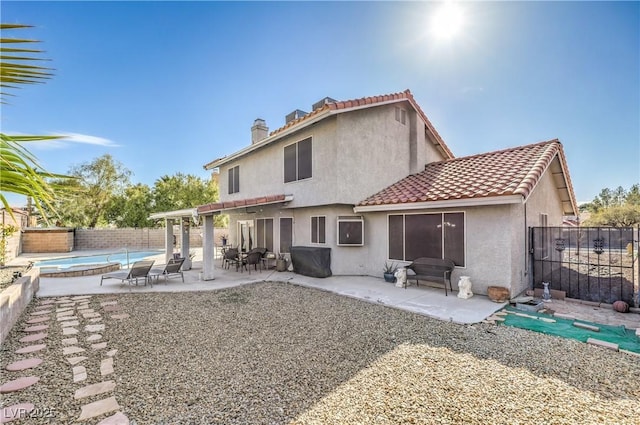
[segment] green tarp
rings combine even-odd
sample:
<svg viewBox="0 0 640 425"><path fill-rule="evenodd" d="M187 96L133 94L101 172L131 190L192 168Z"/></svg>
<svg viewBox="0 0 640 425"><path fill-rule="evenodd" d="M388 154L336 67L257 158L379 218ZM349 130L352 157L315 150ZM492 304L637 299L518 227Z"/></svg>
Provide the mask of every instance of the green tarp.
<svg viewBox="0 0 640 425"><path fill-rule="evenodd" d="M506 307L503 310L511 312L504 317L506 321L502 322L505 325L562 337L575 339L584 342L591 338L618 344L619 348L633 352L640 353L640 338L635 335L635 331L629 330L622 326L613 326L578 320L572 320L560 318L544 314L520 310L512 307ZM573 325L574 321L598 327L600 330L597 332L577 327ZM536 317L536 319L532 318L524 317L512 314L517 312ZM538 319L539 317L554 319L553 323Z"/></svg>

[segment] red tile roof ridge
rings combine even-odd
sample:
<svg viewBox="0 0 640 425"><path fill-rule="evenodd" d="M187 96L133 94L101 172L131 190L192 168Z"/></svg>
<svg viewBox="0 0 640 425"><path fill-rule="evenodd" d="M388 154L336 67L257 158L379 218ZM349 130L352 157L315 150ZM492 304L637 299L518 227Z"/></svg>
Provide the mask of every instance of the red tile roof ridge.
<svg viewBox="0 0 640 425"><path fill-rule="evenodd" d="M326 110L338 110L371 105L384 102L404 99L408 100L418 113L428 128L432 133L447 155L451 158L455 157L424 112L415 100L410 90L407 89L402 92L372 96L326 103L321 107L312 111L301 117L291 121L283 126L269 133L270 136L275 135Z"/></svg>
<svg viewBox="0 0 640 425"><path fill-rule="evenodd" d="M336 111L361 107L372 107L379 103L406 100L410 103L424 122L427 129L431 132L444 153L447 156L451 159L455 157L424 112L415 100L410 90L408 89L400 92L359 98L355 99L325 103L320 107L296 119L292 120L284 125L270 132L268 137L276 136L286 130L295 126L300 123L311 119L327 111ZM218 162L227 158L232 158L238 153L228 156L224 156L214 160L204 165L204 169L208 169Z"/></svg>
<svg viewBox="0 0 640 425"><path fill-rule="evenodd" d="M279 128L270 132L270 136L277 134L295 125L300 122L308 119L326 110L338 110L367 105L371 105L387 101L394 100L408 99L411 94L408 89L403 92L358 98L326 103L321 107L310 112L297 119L291 121Z"/></svg>
<svg viewBox="0 0 640 425"><path fill-rule="evenodd" d="M550 140L538 142L531 144L523 145L515 147L508 148L487 152L475 154L470 155L462 157L456 157L454 158L431 162L426 166L430 166L442 163L449 163L459 161L466 161L474 158L481 157L486 157L519 150L533 148L537 146L549 144L554 143L561 145L560 141L556 138Z"/></svg>
<svg viewBox="0 0 640 425"><path fill-rule="evenodd" d="M546 141L479 154L435 162L427 164L424 170L406 177L361 201L358 206L390 205L394 204L496 197L518 195L526 199L530 195L543 174L547 170L554 158L558 157L565 178L569 199L574 212L577 207L561 143L557 138Z"/></svg>

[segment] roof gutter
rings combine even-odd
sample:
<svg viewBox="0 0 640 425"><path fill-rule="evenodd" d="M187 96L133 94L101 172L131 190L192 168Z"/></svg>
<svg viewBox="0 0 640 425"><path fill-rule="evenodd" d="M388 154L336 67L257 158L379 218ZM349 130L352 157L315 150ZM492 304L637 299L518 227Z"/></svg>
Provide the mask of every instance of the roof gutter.
<svg viewBox="0 0 640 425"><path fill-rule="evenodd" d="M394 211L415 210L424 209L447 208L470 207L492 205L515 204L519 204L524 202L522 195L508 195L506 196L498 196L482 198L472 198L452 200L434 201L375 205L357 206L353 209L355 213Z"/></svg>

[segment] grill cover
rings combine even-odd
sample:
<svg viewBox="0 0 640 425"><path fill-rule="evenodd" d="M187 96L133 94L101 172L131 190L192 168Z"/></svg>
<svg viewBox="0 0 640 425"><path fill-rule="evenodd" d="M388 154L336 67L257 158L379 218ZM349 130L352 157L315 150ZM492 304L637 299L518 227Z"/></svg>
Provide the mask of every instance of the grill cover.
<svg viewBox="0 0 640 425"><path fill-rule="evenodd" d="M293 246L290 249L291 258L294 272L306 276L324 278L332 275L331 268L331 248L317 247Z"/></svg>

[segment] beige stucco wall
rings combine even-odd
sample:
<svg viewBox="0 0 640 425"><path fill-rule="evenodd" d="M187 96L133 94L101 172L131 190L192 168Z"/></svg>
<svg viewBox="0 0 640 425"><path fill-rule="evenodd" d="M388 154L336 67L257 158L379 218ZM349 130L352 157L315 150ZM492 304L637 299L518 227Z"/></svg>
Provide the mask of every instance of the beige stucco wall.
<svg viewBox="0 0 640 425"><path fill-rule="evenodd" d="M334 205L330 206L291 209L265 206L266 207L255 209L257 213L247 213L237 209L234 214L230 216L229 235L231 244L235 246L239 244L238 229L237 222L243 220L253 220L255 226L255 220L261 218L274 218L274 252L280 252L279 239L280 232L279 223L280 218L289 217L293 218L293 245L300 246L315 246L331 248L332 265L331 266L334 275L367 275L367 254L369 250L368 246L362 247L337 247L337 217L343 215L354 216L352 206ZM311 244L311 216L326 216L326 244ZM367 238L367 228L365 223L365 244L368 245ZM254 239L254 247L258 245Z"/></svg>
<svg viewBox="0 0 640 425"><path fill-rule="evenodd" d="M220 167L220 201L228 201L280 194L294 195L289 207L304 207L335 204L354 204L414 172L422 170L427 162L442 159L432 142L425 139L425 124L419 119L408 117L406 123L402 124L395 120L395 103L341 114L323 120ZM312 136L312 178L284 184L284 147L302 140ZM228 195L228 169L239 165L240 181L240 192ZM411 143L415 144L414 160L410 158ZM407 111L411 111L407 104L400 103Z"/></svg>
<svg viewBox="0 0 640 425"><path fill-rule="evenodd" d="M452 281L454 290L461 275L470 276L473 283L473 292L485 295L487 286L498 286L511 287L513 252L513 245L510 226L510 219L513 208L522 205L495 205L495 206L421 210L393 212L411 214L465 212L465 254L466 262L465 267L457 267L453 274ZM388 213L366 213L365 218L365 231L368 237L365 263L366 273L373 276L381 275L381 271L385 261L388 257ZM407 265L411 262L401 262L393 261L401 265Z"/></svg>

